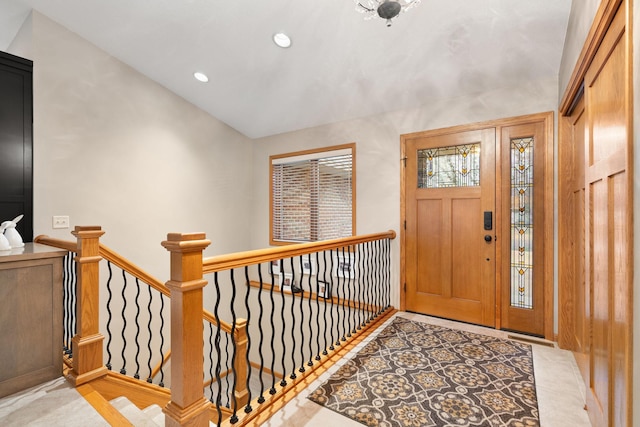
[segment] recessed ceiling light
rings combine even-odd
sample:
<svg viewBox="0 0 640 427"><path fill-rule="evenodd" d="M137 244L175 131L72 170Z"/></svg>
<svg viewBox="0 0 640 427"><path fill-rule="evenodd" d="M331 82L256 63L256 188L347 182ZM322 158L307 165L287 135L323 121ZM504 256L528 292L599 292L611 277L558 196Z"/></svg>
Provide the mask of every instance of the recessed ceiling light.
<svg viewBox="0 0 640 427"><path fill-rule="evenodd" d="M194 75L194 76L198 81L203 82L208 82L209 79L208 78L204 73L199 72L195 72Z"/></svg>
<svg viewBox="0 0 640 427"><path fill-rule="evenodd" d="M291 41L290 37L283 33L277 33L273 35L273 39L276 44L277 45L282 48L287 48L291 46Z"/></svg>

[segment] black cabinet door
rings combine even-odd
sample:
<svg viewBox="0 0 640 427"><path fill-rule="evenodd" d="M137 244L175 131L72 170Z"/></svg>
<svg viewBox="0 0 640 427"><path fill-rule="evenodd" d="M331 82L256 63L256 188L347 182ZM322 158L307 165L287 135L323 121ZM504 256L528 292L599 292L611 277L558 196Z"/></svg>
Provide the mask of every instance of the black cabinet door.
<svg viewBox="0 0 640 427"><path fill-rule="evenodd" d="M14 218L20 214L24 214L24 218L18 223L17 229L25 242L33 241L33 178L32 105L32 62L0 51L0 222Z"/></svg>

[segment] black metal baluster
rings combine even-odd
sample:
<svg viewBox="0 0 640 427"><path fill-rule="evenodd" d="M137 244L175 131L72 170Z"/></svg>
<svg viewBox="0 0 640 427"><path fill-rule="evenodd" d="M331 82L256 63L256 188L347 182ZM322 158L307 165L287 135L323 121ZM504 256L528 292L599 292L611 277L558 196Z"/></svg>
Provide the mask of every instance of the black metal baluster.
<svg viewBox="0 0 640 427"><path fill-rule="evenodd" d="M300 350L301 360L299 370L300 374L301 373L305 372L304 361L305 361L304 344L305 346L304 331L304 309L303 311L304 294L303 281L304 277L302 272L303 270L303 263L302 256L299 256L300 273L299 288L301 293L299 306L301 315L300 324L301 341L300 346ZM293 257L292 259L292 286L295 282L295 271L293 268Z"/></svg>
<svg viewBox="0 0 640 427"><path fill-rule="evenodd" d="M275 310L275 300L273 295L275 284L275 275L273 269L273 264L270 264L271 278L271 287L269 291L270 300L271 304L270 316L271 336L270 344L271 354L271 371L272 383L269 392L272 395L276 393L275 384L276 379L275 374L275 360L276 356L274 344L275 338L275 324L274 320Z"/></svg>
<svg viewBox="0 0 640 427"><path fill-rule="evenodd" d="M159 346L160 354L160 381L158 385L161 387L164 387L164 353L163 349L164 343L164 322L165 324L164 317L164 295L160 292L160 299L161 305L159 315L160 313L160 327L159 331L160 339L160 348Z"/></svg>
<svg viewBox="0 0 640 427"><path fill-rule="evenodd" d="M108 276L106 286L108 293L108 297L106 307L108 315L106 326L107 336L107 340L106 349L108 356L106 366L108 370L112 370L111 358L112 360L111 347L112 335L111 328L111 324L112 314L111 310L112 294L111 286L112 276L112 272L111 263L107 260Z"/></svg>
<svg viewBox="0 0 640 427"><path fill-rule="evenodd" d="M376 271L378 267L378 260L375 248L375 242L370 242L371 259L370 272L372 282L372 286L374 307L373 318L377 317L380 310L379 299L379 284L376 279L377 279L377 275Z"/></svg>
<svg viewBox="0 0 640 427"><path fill-rule="evenodd" d="M283 350L281 359L282 369L283 376L279 384L283 387L287 385L286 376L286 365L285 361L287 352L286 348L285 337L286 326L285 315L285 300L283 287L284 281L284 275L283 268L284 259L281 259L280 262L281 267L280 276L280 281L279 286L281 298L281 320L282 324L281 335L281 342Z"/></svg>
<svg viewBox="0 0 640 427"><path fill-rule="evenodd" d="M340 294L338 290L340 283L339 277L336 277L335 285L332 289L335 293L336 298L335 301L335 305L332 297L331 308L332 332L332 345L330 346L330 350L334 350L336 346L340 346ZM333 251L334 250L330 250L331 271L331 275L332 287L334 283L333 277L334 267L334 263L335 265L336 276L337 276L337 269L339 268L339 264L337 258L338 250L336 250L336 257L334 262ZM336 336L335 341L333 341L334 321L333 312L334 314L334 307L336 314L336 321L335 326Z"/></svg>
<svg viewBox="0 0 640 427"><path fill-rule="evenodd" d="M306 366L313 366L313 344L312 346L313 338L313 329L312 324L313 316L312 303L313 289L312 285L311 280L313 269L311 258L311 254L308 254L309 271L308 274L308 288L309 290L307 299L309 311L309 326L310 336L308 341L309 347L309 359ZM304 277L305 275L301 275L301 285ZM301 287L302 291L302 295L304 295L304 290L302 286Z"/></svg>
<svg viewBox="0 0 640 427"><path fill-rule="evenodd" d="M234 275L234 269L229 270L231 283L232 293L230 304L230 308L232 317L232 332L230 335L232 345L231 368L234 377L233 380L233 386L229 393L232 398L232 408L233 413L229 421L234 424L238 421L237 410L238 403L235 394L237 383L237 374L235 364L237 352L235 337L237 322L237 318L235 310L236 287Z"/></svg>
<svg viewBox="0 0 640 427"><path fill-rule="evenodd" d="M357 279L358 317L358 325L357 329L360 330L365 325L364 320L365 316L363 298L364 283L363 264L363 252L362 250L363 244L358 244L357 247L357 257L356 255L357 262L353 264L358 265L358 269L356 275Z"/></svg>
<svg viewBox="0 0 640 427"><path fill-rule="evenodd" d="M77 264L74 260L72 263L72 272L73 276L71 285L72 293L71 318L71 341L73 338L75 336L77 331L77 289L78 285L77 276Z"/></svg>
<svg viewBox="0 0 640 427"><path fill-rule="evenodd" d="M225 368L226 398L227 400L226 407L229 408L231 407L231 395L229 377L231 373L231 370L229 366L229 334L225 334L225 356L226 354L225 363ZM231 336L234 332L234 329L232 329Z"/></svg>
<svg viewBox="0 0 640 427"><path fill-rule="evenodd" d="M220 345L221 333L221 327L219 319L219 306L221 297L218 276L218 272L214 272L214 281L216 293L216 300L214 306L214 316L216 320L216 334L214 342L215 348L216 348L217 358L215 373L217 388L217 393L215 401L215 405L218 416L218 419L216 425L220 425L222 421L221 400L222 387L221 376L221 349Z"/></svg>
<svg viewBox="0 0 640 427"><path fill-rule="evenodd" d="M71 290L71 271L70 266L71 252L69 252L64 256L63 291L63 323L64 327L63 338L63 349L65 355L71 355L71 327L70 323L71 319L71 297L72 299Z"/></svg>
<svg viewBox="0 0 640 427"><path fill-rule="evenodd" d="M332 332L333 324L333 315L331 312L331 329L327 332L328 327L327 310L329 303L327 301L327 297L331 297L331 304L333 301L333 299L329 282L326 278L327 269L328 265L326 257L326 249L323 253L323 279L325 292L324 293L324 309L323 313L324 327L324 331L323 335L324 343L322 355L327 355L328 353L327 349L328 349L327 333L329 332L330 336L329 335L331 346L333 342Z"/></svg>
<svg viewBox="0 0 640 427"><path fill-rule="evenodd" d="M136 287L136 295L134 301L136 308L136 314L134 319L136 328L136 332L134 340L136 347L135 362L136 366L136 370L134 376L135 380L140 378L139 372L140 368L139 360L140 350L139 340L140 330L139 320L140 310L139 300L140 292L140 287L138 278L135 279Z"/></svg>
<svg viewBox="0 0 640 427"><path fill-rule="evenodd" d="M382 286L382 282L380 278L381 263L379 245L379 241L375 241L377 242L373 242L375 249L374 251L376 256L375 259L375 267L373 270L376 276L375 280L378 285L376 287L378 292L377 295L377 302L378 310L376 314L376 318L383 310L383 304L382 297L383 299L382 293L383 291Z"/></svg>
<svg viewBox="0 0 640 427"><path fill-rule="evenodd" d="M351 252L349 248L347 248L346 258L344 259L348 261L349 267L345 275L345 284L348 297L347 298L347 312L348 316L347 337L352 337L352 326L351 324L353 315L352 311L352 307L354 304L351 293L352 289L352 279L353 263L354 261L351 257ZM343 246L343 255L345 255L344 248ZM355 328L353 328L353 332L355 332Z"/></svg>
<svg viewBox="0 0 640 427"><path fill-rule="evenodd" d="M208 352L209 360L209 390L210 396L209 400L211 403L215 403L213 398L214 394L213 386L214 382L214 363L213 359L214 345L214 340L213 325L211 322L207 322L209 326L209 354ZM218 389L219 387L219 383L215 382ZM216 409L219 409L216 404Z"/></svg>
<svg viewBox="0 0 640 427"><path fill-rule="evenodd" d="M320 291L319 274L320 269L319 258L319 253L315 253L316 266L315 270L316 274L316 306L317 310L316 321L317 330L316 335L316 341L317 353L314 360L318 361L321 359L320 354L321 350L320 335L321 328L320 321L320 310L319 295ZM311 275L309 281L310 290L312 288ZM324 305L326 308L326 300ZM326 336L322 335L324 336L326 342ZM310 257L310 263L311 261L311 255ZM326 292L326 286L325 289ZM310 297L311 300L311 294Z"/></svg>
<svg viewBox="0 0 640 427"><path fill-rule="evenodd" d="M147 326L148 334L147 346L148 354L147 366L149 371L149 374L147 380L148 383L152 383L152 368L151 364L152 360L152 347L151 349L152 333L151 325L152 323L152 313L151 309L153 297L152 290L151 286L148 286L148 302L147 306L148 318Z"/></svg>
<svg viewBox="0 0 640 427"><path fill-rule="evenodd" d="M291 331L292 345L293 347L291 355L292 365L292 370L289 378L293 380L297 378L295 369L296 365L295 358L296 347L295 330L296 326L295 309L295 293L293 292L294 288L295 279L294 270L294 261L293 257L290 257L291 275L290 290L291 288L291 308L292 326Z"/></svg>
<svg viewBox="0 0 640 427"><path fill-rule="evenodd" d="M121 317L123 322L123 326L121 332L121 336L123 344L121 351L121 355L123 363L120 374L126 375L126 360L125 351L127 344L126 340L125 331L127 327L127 323L125 313L127 305L125 294L127 283L126 275L124 270L122 270L123 285L121 294L122 298L123 304L121 312Z"/></svg>
<svg viewBox="0 0 640 427"><path fill-rule="evenodd" d="M346 263L345 255L345 251L344 247L341 247L343 264L338 266L341 269L341 273L338 274L338 277L342 276L342 311L343 317L342 328L341 341L346 341L346 334L348 330L347 322L348 314L345 303L347 302L347 293L348 287L347 278L344 271L345 261ZM339 278L337 282L340 282ZM337 285L340 287L340 284Z"/></svg>
<svg viewBox="0 0 640 427"><path fill-rule="evenodd" d="M391 245L390 239L386 238L385 241L385 261L386 261L384 270L386 279L385 282L387 295L386 304L387 308L391 306L391 279L390 275L391 267L391 249L390 245Z"/></svg>
<svg viewBox="0 0 640 427"><path fill-rule="evenodd" d="M248 271L248 266L245 266L244 270L246 283L245 305L247 316L246 322L247 328L246 334L247 338L247 347L245 356L246 358L247 375L246 382L246 386L248 393L248 400L244 409L245 413L250 413L252 409L251 405L252 395L250 387L250 383L252 372L249 355L251 350L251 335L248 329L250 324L251 314L251 310L249 306L249 299L251 286ZM260 295L258 295L258 300L261 307ZM257 325L260 329L260 320ZM261 308L260 310L260 319L261 317ZM262 335L261 330L260 333Z"/></svg>
<svg viewBox="0 0 640 427"><path fill-rule="evenodd" d="M260 395L258 399L258 403L261 404L265 402L264 393L265 387L263 378L264 364L263 350L264 332L262 326L263 310L262 297L263 287L262 264L257 264L259 283L258 298L259 310L258 323L259 335L260 337L258 347L258 351L260 362L259 378L260 382ZM247 366L250 366L249 361Z"/></svg>
<svg viewBox="0 0 640 427"><path fill-rule="evenodd" d="M385 308L386 292L384 284L384 257L382 245L382 240L376 240L376 246L378 250L378 257L380 260L379 266L377 270L380 278L380 313L382 313Z"/></svg>
<svg viewBox="0 0 640 427"><path fill-rule="evenodd" d="M367 306L367 323L371 322L372 318L372 314L374 310L373 305L373 286L371 282L371 262L372 258L371 253L370 242L364 243L365 251L364 249L365 255L364 263L365 275L365 286Z"/></svg>

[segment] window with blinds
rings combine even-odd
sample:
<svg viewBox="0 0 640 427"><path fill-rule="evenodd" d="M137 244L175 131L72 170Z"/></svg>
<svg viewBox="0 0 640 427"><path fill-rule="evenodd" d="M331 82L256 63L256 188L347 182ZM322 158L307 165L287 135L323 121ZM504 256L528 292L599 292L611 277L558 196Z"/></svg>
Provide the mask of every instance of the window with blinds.
<svg viewBox="0 0 640 427"><path fill-rule="evenodd" d="M271 157L271 243L317 241L352 236L354 232L354 184L355 144L344 145L325 149L280 155Z"/></svg>

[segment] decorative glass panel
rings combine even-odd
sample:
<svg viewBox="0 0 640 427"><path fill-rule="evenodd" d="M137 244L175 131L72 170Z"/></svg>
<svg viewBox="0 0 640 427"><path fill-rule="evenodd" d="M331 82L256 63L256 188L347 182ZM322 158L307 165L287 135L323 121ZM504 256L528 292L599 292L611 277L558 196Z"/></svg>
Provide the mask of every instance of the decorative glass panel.
<svg viewBox="0 0 640 427"><path fill-rule="evenodd" d="M533 308L533 233L534 229L533 218L534 138L521 138L511 140L511 306L529 309Z"/></svg>
<svg viewBox="0 0 640 427"><path fill-rule="evenodd" d="M480 186L480 143L473 144L443 147L418 150L418 188L436 188L459 187Z"/></svg>

